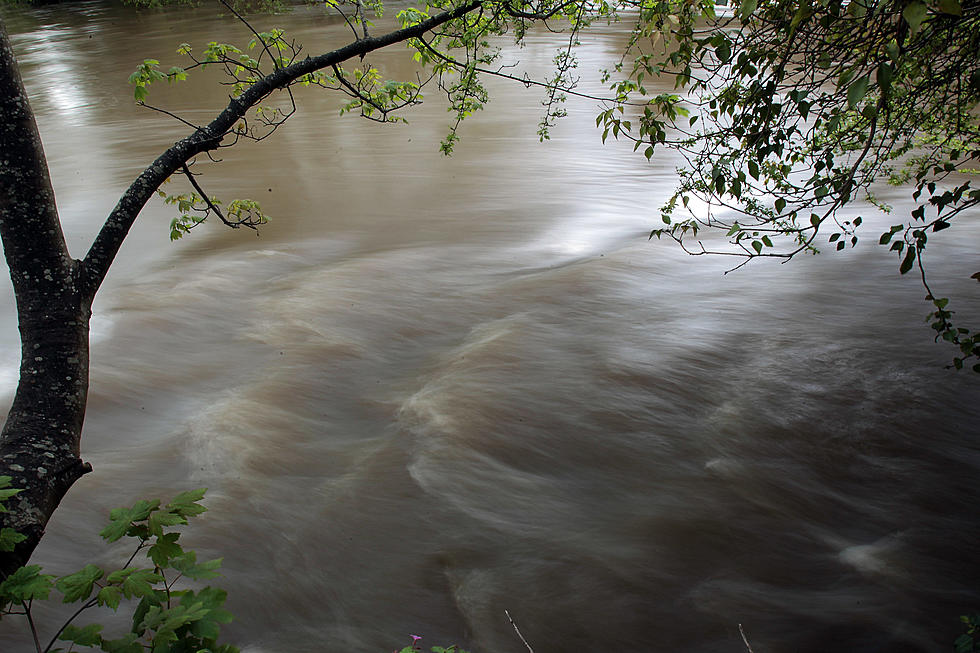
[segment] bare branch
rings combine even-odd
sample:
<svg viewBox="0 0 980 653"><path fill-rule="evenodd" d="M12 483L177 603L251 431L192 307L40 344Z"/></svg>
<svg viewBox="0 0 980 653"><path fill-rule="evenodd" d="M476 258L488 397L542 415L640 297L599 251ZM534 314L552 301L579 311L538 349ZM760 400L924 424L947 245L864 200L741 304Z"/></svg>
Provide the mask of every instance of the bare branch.
<svg viewBox="0 0 980 653"><path fill-rule="evenodd" d="M146 103L138 100L137 105L166 115L176 120L185 125L197 130L201 129L201 127L192 123L169 111Z"/></svg>
<svg viewBox="0 0 980 653"><path fill-rule="evenodd" d="M254 36L257 43L261 44L264 51L272 61L274 69L279 69L280 67L278 60L269 49L268 45L265 41L250 23L226 0L219 0L219 2L235 16L239 21L245 25Z"/></svg>
<svg viewBox="0 0 980 653"><path fill-rule="evenodd" d="M739 623L738 626L739 632L748 652L749 653L754 653L754 652L747 638L741 623Z"/></svg>
<svg viewBox="0 0 980 653"><path fill-rule="evenodd" d="M530 653L534 653L533 649L522 634L515 622L511 616L508 610L505 609L505 614L517 635Z"/></svg>

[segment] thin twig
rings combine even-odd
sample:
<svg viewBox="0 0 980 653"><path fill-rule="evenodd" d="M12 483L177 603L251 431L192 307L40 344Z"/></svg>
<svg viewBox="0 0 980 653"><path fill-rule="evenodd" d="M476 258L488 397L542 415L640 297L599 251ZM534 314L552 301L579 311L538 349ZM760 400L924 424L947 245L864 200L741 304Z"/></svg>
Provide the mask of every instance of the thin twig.
<svg viewBox="0 0 980 653"><path fill-rule="evenodd" d="M242 23L250 30L255 37L258 43L262 45L264 51L269 57L275 70L281 69L280 63L272 53L268 45L262 37L250 23L226 0L219 0L220 3L227 9Z"/></svg>
<svg viewBox="0 0 980 653"><path fill-rule="evenodd" d="M496 70L475 66L471 67L473 71L517 82L522 84L526 87L533 86L539 86L548 89L554 88L558 91L572 96L604 102L614 102L616 98L591 95L586 93L578 92L566 87L555 87L555 85L528 77L520 77L500 72L505 67L513 67L517 64L507 65ZM419 41L425 49L438 58L453 65L465 68L467 64L451 57L447 56L420 37ZM648 106L649 102L623 102L622 104L629 106Z"/></svg>
<svg viewBox="0 0 980 653"><path fill-rule="evenodd" d="M143 101L138 101L137 104L143 107L163 114L175 119L184 124L197 130L201 129L201 127L192 123L169 111L152 105L147 104Z"/></svg>
<svg viewBox="0 0 980 653"><path fill-rule="evenodd" d="M747 638L741 623L739 622L738 627L740 634L748 652L749 653L754 653L754 652Z"/></svg>
<svg viewBox="0 0 980 653"><path fill-rule="evenodd" d="M224 224L237 229L237 226L227 220L219 208L211 200L206 193L197 182L186 163L181 166L183 172L193 187L200 195L207 208L213 211Z"/></svg>
<svg viewBox="0 0 980 653"><path fill-rule="evenodd" d="M517 635L526 647L530 653L534 653L533 649L524 637L508 611L505 608L504 612Z"/></svg>
<svg viewBox="0 0 980 653"><path fill-rule="evenodd" d="M27 618L37 653L42 653L42 652L37 629L32 616L31 607L32 600L30 600L26 603L21 602L24 605L26 617Z"/></svg>
<svg viewBox="0 0 980 653"><path fill-rule="evenodd" d="M55 644L62 633L72 622L77 617L85 610L95 606L98 602L97 596L88 601L79 608L76 611L61 627L54 635L44 650L44 653L48 653Z"/></svg>

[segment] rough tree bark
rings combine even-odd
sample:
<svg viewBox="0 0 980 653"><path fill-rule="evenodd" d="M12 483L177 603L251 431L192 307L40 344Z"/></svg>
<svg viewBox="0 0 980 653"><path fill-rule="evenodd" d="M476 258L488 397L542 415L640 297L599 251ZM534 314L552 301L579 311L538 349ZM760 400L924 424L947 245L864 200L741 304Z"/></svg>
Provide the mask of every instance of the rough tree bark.
<svg viewBox="0 0 980 653"><path fill-rule="evenodd" d="M9 502L9 512L0 513L0 527L11 527L28 537L11 553L0 553L0 580L27 562L42 536L47 523L71 485L92 468L80 459L80 441L87 398L89 353L88 330L92 302L131 226L150 197L166 179L197 155L216 148L248 111L276 90L287 88L302 76L418 36L480 8L483 0L473 0L414 25L377 37L364 37L337 49L276 70L233 99L208 125L201 127L165 151L135 179L109 215L84 259L75 261L69 254L61 227L41 141L5 28L0 19L0 236L15 292L22 346L19 386L0 436L0 474L13 477L12 486L24 490Z"/></svg>
<svg viewBox="0 0 980 653"><path fill-rule="evenodd" d="M92 296L80 290L80 263L70 258L59 220L40 137L5 29L0 23L0 156L0 234L14 289L22 347L19 385L0 437L0 473L13 477L12 486L24 490L10 502L10 512L3 514L2 524L28 536L13 553L0 557L0 572L4 577L26 561L43 534L46 522L71 485L90 468L78 457L88 386L88 328Z"/></svg>

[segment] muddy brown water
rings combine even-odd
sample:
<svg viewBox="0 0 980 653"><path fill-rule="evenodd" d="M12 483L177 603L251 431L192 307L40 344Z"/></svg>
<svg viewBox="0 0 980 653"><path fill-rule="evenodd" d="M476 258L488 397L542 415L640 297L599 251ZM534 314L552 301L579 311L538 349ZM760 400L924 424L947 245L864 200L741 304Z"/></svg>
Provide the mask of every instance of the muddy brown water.
<svg viewBox="0 0 980 653"><path fill-rule="evenodd" d="M339 100L324 92L300 91L301 111L271 140L222 152L222 163L197 166L211 194L260 199L273 220L259 235L206 225L175 245L168 242L169 210L156 202L145 210L97 302L84 456L97 470L74 486L34 558L55 573L118 559L122 551L103 549L96 534L110 507L206 485L210 510L183 538L204 557L222 556L234 622L227 637L248 652L391 651L419 633L427 645L455 642L480 653L525 651L503 613L508 609L537 653L580 651L740 652L739 622L757 652L948 651L962 613L980 609L977 498L980 381L941 369L952 352L931 343L920 286L897 275L897 261L872 243L890 218L866 211L866 242L852 251L723 273L729 261L691 258L646 237L673 182L676 159L660 155L648 163L623 144L600 144L594 101L575 101L547 144L535 139L541 92L495 81L488 110L465 125L455 157L437 153L450 117L438 97L407 114L410 125L384 126L337 114ZM248 40L240 25L208 8L137 12L100 1L4 12L42 130L68 239L80 257L108 209L141 167L185 132L175 120L134 106L125 78L144 57L178 64L177 44ZM980 230L975 213L933 246L933 279L964 316L980 316L974 273ZM310 52L346 42L345 27L310 8L255 21L288 29ZM172 89L151 87L151 99L200 121L222 106L224 91L205 75ZM600 90L594 70L611 64L624 34L615 24L586 37L580 52L583 89ZM10 289L4 284L0 343L0 391L12 395L18 350ZM533 34L523 50L503 43L503 58L542 71L558 43L548 34ZM18 622L0 623L0 651L30 650ZM394 74L412 74L411 60L398 48L369 58ZM903 194L885 189L899 211Z"/></svg>

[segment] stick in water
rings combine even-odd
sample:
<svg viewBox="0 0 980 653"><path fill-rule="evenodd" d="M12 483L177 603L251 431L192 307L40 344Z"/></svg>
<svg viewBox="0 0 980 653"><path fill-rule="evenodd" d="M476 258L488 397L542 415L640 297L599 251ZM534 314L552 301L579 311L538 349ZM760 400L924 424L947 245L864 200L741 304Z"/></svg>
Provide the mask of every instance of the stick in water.
<svg viewBox="0 0 980 653"><path fill-rule="evenodd" d="M746 636L741 623L739 623L738 628L744 643L747 649L748 653L754 653L752 648Z"/></svg>
<svg viewBox="0 0 980 653"><path fill-rule="evenodd" d="M530 653L534 653L532 648L520 631L518 627L512 618L509 612L505 608L505 614L520 639L527 648Z"/></svg>

